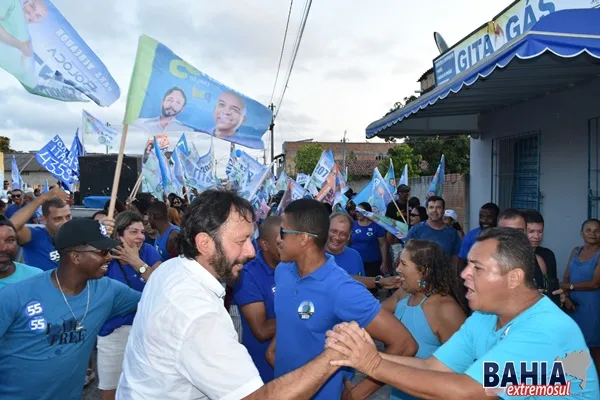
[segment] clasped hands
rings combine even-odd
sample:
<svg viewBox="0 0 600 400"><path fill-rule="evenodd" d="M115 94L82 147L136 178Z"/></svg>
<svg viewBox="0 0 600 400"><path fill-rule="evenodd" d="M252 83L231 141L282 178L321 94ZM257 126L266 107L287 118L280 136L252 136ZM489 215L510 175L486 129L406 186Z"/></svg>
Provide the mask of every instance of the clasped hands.
<svg viewBox="0 0 600 400"><path fill-rule="evenodd" d="M336 354L330 362L331 365L343 367L351 367L367 375L372 375L382 361L382 359L373 340L369 334L354 321L349 323L344 322L337 325L331 330L326 332L326 340L325 347L336 351L339 355Z"/></svg>

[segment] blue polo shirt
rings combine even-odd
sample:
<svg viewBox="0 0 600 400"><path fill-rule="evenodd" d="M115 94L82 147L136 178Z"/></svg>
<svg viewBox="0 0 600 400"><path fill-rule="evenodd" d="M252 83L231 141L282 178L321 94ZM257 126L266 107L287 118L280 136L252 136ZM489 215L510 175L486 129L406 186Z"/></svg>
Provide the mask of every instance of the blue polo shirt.
<svg viewBox="0 0 600 400"><path fill-rule="evenodd" d="M97 334L104 321L112 316L130 312L137 307L141 294L114 280L106 278L90 280L88 288L84 288L82 292L74 296L66 295L68 307L60 291L51 280L51 271L47 271L26 280L9 285L0 290L0 400L53 399L70 400L81 399L87 368L96 340ZM72 314L81 320L88 305L89 292L89 310L82 322L84 329L76 330L77 323Z"/></svg>
<svg viewBox="0 0 600 400"><path fill-rule="evenodd" d="M441 247L446 255L451 256L458 255L461 247L461 239L456 230L452 227L446 226L441 230L434 229L430 227L427 221L423 221L413 226L409 231L404 241L405 242L412 238L417 239L421 239L433 241Z"/></svg>
<svg viewBox="0 0 600 400"><path fill-rule="evenodd" d="M360 255L357 251L349 247L345 246L343 252L339 254L334 254L327 252L328 255L333 255L335 259L336 264L343 269L350 275L365 276L364 265Z"/></svg>
<svg viewBox="0 0 600 400"><path fill-rule="evenodd" d="M128 264L120 265L117 260L113 260L108 264L108 269L105 275L122 283L139 292L142 292L146 283L139 272L136 271L134 267ZM110 334L116 329L125 325L132 325L135 315L135 311L127 314L116 316L109 319L103 325L98 334L100 336L106 336ZM139 254L140 259L145 262L148 266L152 266L156 263L161 260L160 256L153 246L144 243L141 248Z"/></svg>
<svg viewBox="0 0 600 400"><path fill-rule="evenodd" d="M495 362L499 364L501 377L507 363L512 362L516 372L516 377L520 381L521 362L526 362L530 369L534 361L539 369L539 362L547 362L547 376L551 376L554 360L563 360L567 380L571 381L571 398L598 399L599 390L597 373L580 329L574 321L544 295L535 304L520 314L501 329L497 329L498 316L479 312L473 313L456 333L434 353L435 357L454 372L467 375L478 382L483 383L484 362ZM504 399L515 399L524 397L510 397L503 393L498 395ZM581 387L583 377L585 381L584 389ZM568 374L570 370L575 376Z"/></svg>
<svg viewBox="0 0 600 400"><path fill-rule="evenodd" d="M234 302L240 307L249 304L259 302L264 303L267 319L271 319L275 318L274 298L275 292L275 270L268 266L263 257L262 250L257 253L256 258L245 265L241 273L240 281L233 289ZM259 372L264 383L271 381L274 373L273 368L267 363L265 355L271 340L268 340L262 343L255 337L246 320L243 313L240 312L243 330L242 343L247 349L253 361Z"/></svg>
<svg viewBox="0 0 600 400"><path fill-rule="evenodd" d="M359 253L363 262L377 262L382 260L382 257L378 239L384 237L387 232L377 224L373 222L367 226L362 226L357 223L359 222L354 220L351 235L351 247Z"/></svg>
<svg viewBox="0 0 600 400"><path fill-rule="evenodd" d="M477 237L481 231L481 227L477 227L466 234L463 239L459 254L459 258L466 260L468 256L469 251L476 241Z"/></svg>
<svg viewBox="0 0 600 400"><path fill-rule="evenodd" d="M338 267L333 256L327 254L325 263L311 274L300 277L295 263L280 263L275 271L275 281L277 289L275 303L277 342L275 354L275 379L304 365L323 352L325 344L325 333L339 323L355 321L362 327L369 325L381 309L381 305L363 285L351 277L342 268ZM343 378L349 374L349 370L344 368L337 371L312 398L327 400L340 398L344 387Z"/></svg>
<svg viewBox="0 0 600 400"><path fill-rule="evenodd" d="M172 231L180 231L180 226L172 225L165 233L162 237L158 232L155 241L155 248L158 252L162 260L162 261L166 261L171 258L171 254L168 252L167 247L168 239Z"/></svg>
<svg viewBox="0 0 600 400"><path fill-rule="evenodd" d="M44 227L40 226L29 228L31 232L31 240L26 244L22 246L24 262L26 264L46 271L54 269L58 266L60 256L55 247L52 239Z"/></svg>

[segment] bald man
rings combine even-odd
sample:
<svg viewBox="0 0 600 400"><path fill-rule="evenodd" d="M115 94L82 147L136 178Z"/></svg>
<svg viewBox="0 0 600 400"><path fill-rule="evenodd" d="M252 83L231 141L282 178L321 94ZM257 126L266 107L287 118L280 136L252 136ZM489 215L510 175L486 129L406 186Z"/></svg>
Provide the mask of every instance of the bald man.
<svg viewBox="0 0 600 400"><path fill-rule="evenodd" d="M235 135L240 126L246 122L246 105L244 99L237 94L232 92L222 92L217 100L213 114L215 126L213 133L215 137L223 139Z"/></svg>
<svg viewBox="0 0 600 400"><path fill-rule="evenodd" d="M259 228L258 244L259 248L255 259L245 265L241 273L240 281L234 288L234 301L240 308L242 316L242 343L247 349L265 384L273 379L274 369L267 363L265 355L271 341L275 334L275 318L274 303L275 285L274 272L280 261L277 243L281 222L281 218L277 216L271 216L264 220Z"/></svg>

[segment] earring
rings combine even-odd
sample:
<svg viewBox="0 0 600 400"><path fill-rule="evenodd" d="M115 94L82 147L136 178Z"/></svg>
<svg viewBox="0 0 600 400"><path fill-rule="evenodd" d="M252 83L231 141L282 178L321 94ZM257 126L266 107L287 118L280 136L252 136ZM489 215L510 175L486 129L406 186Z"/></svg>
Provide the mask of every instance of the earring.
<svg viewBox="0 0 600 400"><path fill-rule="evenodd" d="M427 281L425 280L419 279L417 282L419 287L421 288L425 288L427 285Z"/></svg>

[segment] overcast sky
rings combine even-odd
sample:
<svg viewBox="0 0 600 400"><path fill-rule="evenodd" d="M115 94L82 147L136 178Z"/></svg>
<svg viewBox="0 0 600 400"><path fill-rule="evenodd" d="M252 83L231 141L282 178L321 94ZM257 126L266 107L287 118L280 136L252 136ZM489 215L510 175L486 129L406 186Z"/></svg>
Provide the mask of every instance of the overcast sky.
<svg viewBox="0 0 600 400"><path fill-rule="evenodd" d="M121 98L109 108L101 108L92 103L63 103L28 94L12 76L0 69L0 135L10 137L13 149L22 150L37 150L57 133L69 145L80 122L83 108L104 121L116 125L122 124L128 87L139 35L144 33L160 41L204 73L266 105L271 96L289 3L283 0L126 0L53 0L53 2L105 64L121 88ZM329 0L313 2L298 56L276 123L275 154L281 153L282 142L306 139L340 141L346 129L351 142L365 141L365 129L368 124L384 115L395 102L414 93L420 87L416 81L432 64L432 60L439 54L433 39L433 31L439 31L450 46L489 20L509 4L510 0L455 0L450 3L443 0L416 1L380 0L363 1ZM279 98L305 1L295 0L287 48L275 99ZM141 153L146 134L130 131L125 154ZM217 159L221 166L227 162L229 143L217 140ZM200 134L195 140L200 148L209 142ZM86 144L88 151L103 150ZM262 158L261 151L249 151L255 155ZM263 137L268 146L269 134Z"/></svg>

